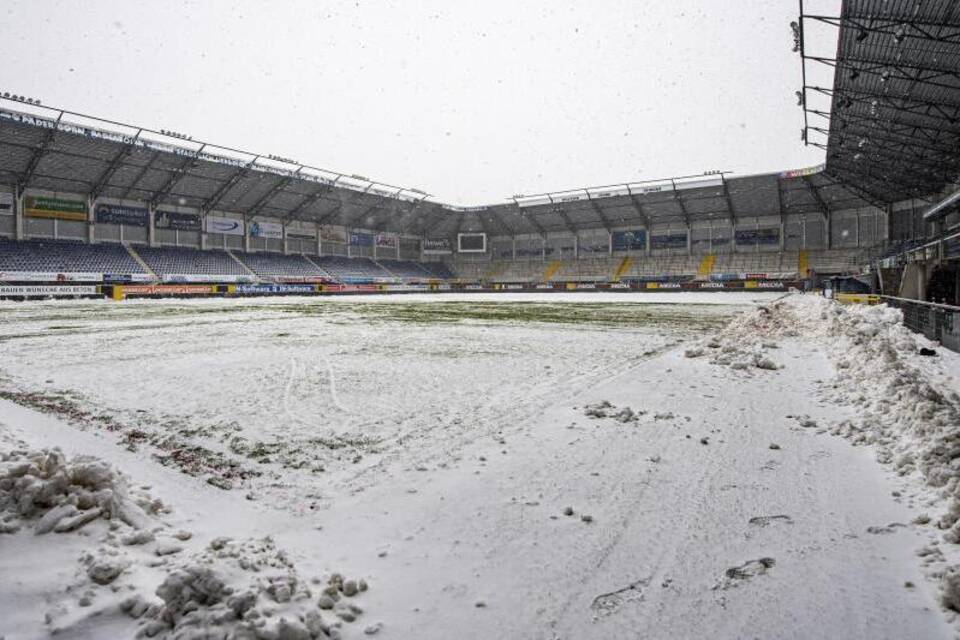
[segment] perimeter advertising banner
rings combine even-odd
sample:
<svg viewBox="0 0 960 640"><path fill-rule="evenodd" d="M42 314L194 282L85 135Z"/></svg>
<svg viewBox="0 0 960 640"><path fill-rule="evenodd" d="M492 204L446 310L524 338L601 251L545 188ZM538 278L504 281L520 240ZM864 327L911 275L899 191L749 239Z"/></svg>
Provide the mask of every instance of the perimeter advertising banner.
<svg viewBox="0 0 960 640"><path fill-rule="evenodd" d="M154 226L158 229L166 229L180 231L186 231L197 232L201 231L202 226L199 214L191 213L185 213L172 211L158 210L155 214Z"/></svg>
<svg viewBox="0 0 960 640"><path fill-rule="evenodd" d="M24 211L27 216L38 218L46 218L79 221L86 221L88 215L87 206L84 201L40 196L29 196L24 199Z"/></svg>
<svg viewBox="0 0 960 640"><path fill-rule="evenodd" d="M95 208L95 219L96 223L113 224L142 227L146 227L148 223L148 210L144 208L110 204L97 204Z"/></svg>
<svg viewBox="0 0 960 640"><path fill-rule="evenodd" d="M256 284L248 285L239 283L236 287L236 293L243 294L274 294L297 293L315 293L317 290L317 286L312 284Z"/></svg>
<svg viewBox="0 0 960 640"><path fill-rule="evenodd" d="M276 239L283 239L283 227L280 223L262 222L255 221L250 223L250 233L251 237L256 237Z"/></svg>
<svg viewBox="0 0 960 640"><path fill-rule="evenodd" d="M143 295L183 295L208 294L216 292L216 287L209 285L118 285L124 294Z"/></svg>
<svg viewBox="0 0 960 640"><path fill-rule="evenodd" d="M99 282L103 280L103 274L99 273L81 272L64 273L54 272L4 271L0 273L0 280L16 282L20 281L29 282Z"/></svg>
<svg viewBox="0 0 960 640"><path fill-rule="evenodd" d="M425 254L435 255L448 254L452 254L452 245L450 239L443 238L441 239L428 239L430 238L422 240L422 252Z"/></svg>
<svg viewBox="0 0 960 640"><path fill-rule="evenodd" d="M231 218L212 216L205 217L205 226L207 233L218 233L226 235L244 235L244 224L242 220L238 220Z"/></svg>
<svg viewBox="0 0 960 640"><path fill-rule="evenodd" d="M0 286L0 296L35 296L80 295L96 295L99 289L93 285L85 286L35 285L26 285L24 286Z"/></svg>
<svg viewBox="0 0 960 640"><path fill-rule="evenodd" d="M637 230L615 231L612 234L612 247L614 251L645 250L646 246L646 231L643 229L635 229ZM607 249L604 246L603 250Z"/></svg>

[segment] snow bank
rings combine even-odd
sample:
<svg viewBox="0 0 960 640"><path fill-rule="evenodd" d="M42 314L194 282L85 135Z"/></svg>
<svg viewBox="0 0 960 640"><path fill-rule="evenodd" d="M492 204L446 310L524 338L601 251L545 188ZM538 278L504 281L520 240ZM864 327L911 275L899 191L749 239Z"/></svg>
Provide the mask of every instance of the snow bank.
<svg viewBox="0 0 960 640"><path fill-rule="evenodd" d="M875 446L879 462L890 465L903 477L918 471L926 484L939 490L948 508L935 524L945 531L943 538L949 543L960 543L960 397L951 389L939 386L929 372L918 364L919 338L903 325L901 311L885 306L839 305L820 297L794 295L742 314L714 336L686 350L687 357L709 356L712 363L724 364L752 362L760 368L768 349L775 348L775 339L799 337L821 341L837 372L833 379L824 383L819 391L824 399L854 409L854 416L826 429L855 443ZM960 570L954 568L942 573L945 605L960 612ZM816 422L799 420L801 426L817 427Z"/></svg>
<svg viewBox="0 0 960 640"><path fill-rule="evenodd" d="M343 625L357 621L365 612L359 601L368 588L366 580L348 579L339 574L307 581L301 578L289 557L270 539L236 540L221 535L202 547L189 531L173 531L161 520L170 509L143 489L132 489L128 478L107 463L90 456L66 457L58 448L31 451L0 439L0 531L5 539L19 538L41 558L64 538L55 535L72 536L82 550L73 582L48 584L46 599L51 603L44 620L48 632L63 634L78 625L107 624L112 620L129 620L137 637L190 639L195 638L298 640L342 637ZM366 626L367 635L379 632L381 622Z"/></svg>
<svg viewBox="0 0 960 640"><path fill-rule="evenodd" d="M24 525L31 526L36 534L73 532L98 519L118 518L135 529L144 529L155 523L150 517L164 511L164 504L142 491L131 493L124 477L106 464L92 457L80 456L68 461L59 449L32 451L16 449L0 453L0 532L13 533Z"/></svg>

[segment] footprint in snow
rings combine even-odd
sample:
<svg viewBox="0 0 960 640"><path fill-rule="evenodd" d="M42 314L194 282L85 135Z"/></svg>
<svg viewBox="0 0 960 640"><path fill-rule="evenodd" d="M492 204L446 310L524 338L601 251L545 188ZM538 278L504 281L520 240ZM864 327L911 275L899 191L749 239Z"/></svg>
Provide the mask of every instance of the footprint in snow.
<svg viewBox="0 0 960 640"><path fill-rule="evenodd" d="M749 519L748 523L760 527L765 527L775 522L781 522L787 524L792 524L793 522L792 518L788 515L778 514L779 515L763 516L758 516Z"/></svg>

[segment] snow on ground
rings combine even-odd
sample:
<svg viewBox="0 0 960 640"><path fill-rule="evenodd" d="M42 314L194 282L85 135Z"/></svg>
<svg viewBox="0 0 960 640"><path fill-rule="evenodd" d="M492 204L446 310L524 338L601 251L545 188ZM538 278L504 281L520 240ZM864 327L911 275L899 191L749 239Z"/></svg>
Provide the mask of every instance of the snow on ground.
<svg viewBox="0 0 960 640"><path fill-rule="evenodd" d="M887 309L841 308L813 296L756 294L587 294L422 295L348 298L0 304L0 477L42 448L61 447L65 466L90 455L109 464L119 486L149 511L148 542L124 545L135 528L108 509L93 518L68 486L22 513L0 479L0 526L17 531L0 535L0 597L0 635L13 638L133 636L136 632L166 637L206 628L276 637L343 637L426 638L836 638L954 637L957 622L941 603L953 599L954 536L956 479L952 461L959 369L955 355L915 356L918 343ZM33 534L45 510L60 501L66 523L84 513L91 521L64 533ZM112 560L121 570L104 585L92 579L90 566ZM348 597L336 574L370 585Z"/></svg>

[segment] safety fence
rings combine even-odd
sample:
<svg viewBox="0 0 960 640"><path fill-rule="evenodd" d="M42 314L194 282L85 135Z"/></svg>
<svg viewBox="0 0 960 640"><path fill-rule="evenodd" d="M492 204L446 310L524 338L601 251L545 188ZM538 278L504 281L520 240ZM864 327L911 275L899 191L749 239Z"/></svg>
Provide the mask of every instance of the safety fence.
<svg viewBox="0 0 960 640"><path fill-rule="evenodd" d="M946 348L960 353L960 307L920 301L890 296L881 296L882 300L890 306L901 309L903 313L905 326L918 333L922 334L931 340L938 342Z"/></svg>

